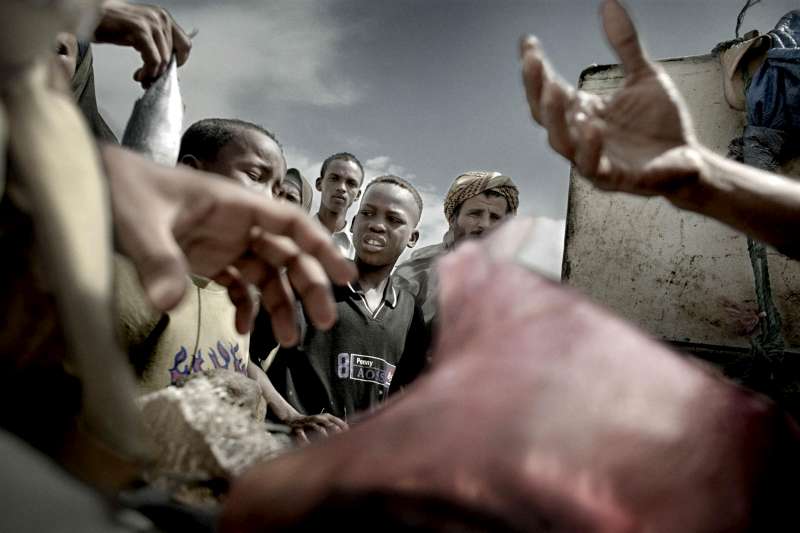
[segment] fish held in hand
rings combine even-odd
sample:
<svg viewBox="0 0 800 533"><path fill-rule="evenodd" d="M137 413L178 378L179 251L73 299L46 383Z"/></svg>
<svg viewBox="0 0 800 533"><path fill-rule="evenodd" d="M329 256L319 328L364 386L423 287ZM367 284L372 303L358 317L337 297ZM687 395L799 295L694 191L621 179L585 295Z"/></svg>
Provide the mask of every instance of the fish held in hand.
<svg viewBox="0 0 800 533"><path fill-rule="evenodd" d="M152 83L141 98L136 101L123 136L122 145L144 154L158 163L166 165L175 165L178 157L183 119L183 104L177 74L177 63L174 54L166 71Z"/></svg>

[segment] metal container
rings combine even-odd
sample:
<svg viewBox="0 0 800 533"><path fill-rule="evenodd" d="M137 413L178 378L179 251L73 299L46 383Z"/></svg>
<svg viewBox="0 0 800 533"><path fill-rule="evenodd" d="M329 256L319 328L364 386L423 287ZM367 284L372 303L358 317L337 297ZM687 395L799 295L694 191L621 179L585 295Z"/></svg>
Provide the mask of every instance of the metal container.
<svg viewBox="0 0 800 533"><path fill-rule="evenodd" d="M751 345L744 324L758 315L753 276L744 235L711 219L676 208L663 198L649 198L599 191L572 169L566 229L565 254L562 275L564 281L603 303L653 335L691 353L727 366L749 354ZM705 55L660 61L687 101L700 142L724 156L731 140L740 135L745 121L744 114L730 108L723 96L721 67L715 57ZM787 353L800 352L800 264L771 249L768 253L773 298L782 316ZM579 87L589 92L603 95L612 92L624 83L620 65L588 67L580 76ZM792 161L784 169L788 174L798 175L797 161Z"/></svg>

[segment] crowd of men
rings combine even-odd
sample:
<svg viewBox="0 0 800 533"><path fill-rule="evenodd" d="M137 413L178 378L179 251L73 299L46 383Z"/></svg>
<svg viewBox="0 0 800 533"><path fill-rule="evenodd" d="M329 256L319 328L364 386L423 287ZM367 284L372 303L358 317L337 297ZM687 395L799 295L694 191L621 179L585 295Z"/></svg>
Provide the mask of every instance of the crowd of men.
<svg viewBox="0 0 800 533"><path fill-rule="evenodd" d="M92 398L87 376L70 369L67 347L76 345L61 314L77 312L52 303L57 288L42 281L47 267L36 260L35 218L51 216L16 185L20 175L55 172L61 162L49 160L37 151L47 139L34 113L21 114L20 109L75 108L51 94L71 94L83 114L81 121L67 114L52 132L75 132L74 138L61 138L59 156L91 154L68 171L107 177L115 237L116 325L142 394L180 384L192 375L208 371L234 371L255 380L266 401L270 418L290 426L301 441L315 434L344 431L422 375L430 363L430 343L437 330L438 259L466 240L480 238L518 211L519 195L512 178L496 171L464 171L453 180L442 206L425 206L412 182L391 174L365 181L363 165L354 154L342 150L326 158L312 184L295 168L289 168L277 135L244 117L203 119L191 125L182 136L177 167L161 166L118 146L96 108L90 46L69 33L60 33L57 68L29 70L19 67L21 56L39 66L52 36L8 49L0 59L8 70L21 69L2 95L10 130L8 185L3 196L0 235L10 256L4 263L7 288L1 301L8 319L1 337L7 400L37 387L59 397L33 397L21 408L2 413L2 427L56 458L74 435L76 416ZM521 49L523 77L532 117L548 130L551 145L601 188L666 197L678 207L709 215L797 257L799 247L794 227L800 212L800 186L780 176L747 167L720 157L697 143L686 109L668 77L642 53L633 25L621 5L611 0L602 7L606 31L625 68L628 83L610 99L574 91L555 75L535 38L524 39ZM133 76L145 86L165 71L174 52L180 65L190 57L191 40L164 9L113 0L103 3L93 40L135 47L145 63ZM423 209L443 209L450 228L441 243L415 251L405 263L397 264L404 251L417 245ZM319 193L319 211L310 214L315 190ZM9 453L34 461L11 445Z"/></svg>
<svg viewBox="0 0 800 533"><path fill-rule="evenodd" d="M192 375L208 371L233 370L258 381L271 419L290 425L302 440L307 440L306 430L333 431L347 428L347 419L372 409L416 378L424 369L433 327L436 300L434 259L464 239L479 237L518 210L518 191L511 178L497 172L469 171L457 177L447 194L444 209L450 228L442 243L417 251L408 262L394 269L402 253L418 242L423 203L417 188L400 176L381 175L365 183L363 166L355 155L342 151L324 159L314 185L320 194L319 211L310 218L327 232L343 257L354 261L359 275L351 283L333 289L338 320L330 330L320 330L312 325L301 305L293 316L301 334L298 339L279 338L272 329L273 320L292 320L261 311L251 334L238 332L234 326L235 309L223 287L207 278L191 275L192 290L176 308L166 313L152 313L130 267L119 257L118 304L126 345L144 393L180 384ZM268 200L281 199L309 211L314 193L309 183L296 168L288 169L282 149L274 133L242 119L202 119L188 127L182 138L178 162L190 167L228 178ZM348 220L348 211L357 202L357 212Z"/></svg>
<svg viewBox="0 0 800 533"><path fill-rule="evenodd" d="M194 373L233 370L257 380L265 398L270 419L290 425L301 439L307 440L306 428L324 432L346 428L346 419L373 408L417 377L424 369L433 326L436 296L435 259L464 239L479 237L518 210L519 193L511 178L498 172L468 171L455 178L443 205L426 207L443 209L450 228L441 243L415 252L407 262L394 268L403 251L417 244L423 204L417 188L398 175L377 176L366 184L363 165L354 154L342 151L326 157L312 186L297 168L289 168L276 134L244 118L207 118L190 125L182 136L177 163L230 179L268 200L279 199L299 206L326 232L343 257L354 261L359 276L348 285L333 289L338 320L331 330L316 329L298 305L294 322L301 332L299 339L288 339L273 332L273 321L292 321L285 308L279 313L259 312L252 334L235 329L236 306L229 301L226 288L205 277L190 275L191 290L177 307L167 312L153 311L129 261L117 256L117 302L121 332L143 393L181 384ZM115 142L95 103L90 47L71 34L60 34L58 53L62 70L70 76L73 93L97 137L105 142ZM165 11L149 6L128 5L106 11L95 34L117 44L125 41L121 30L141 19L153 18L155 27L144 36L171 33L179 63L189 58L190 39ZM167 45L158 52L159 68L150 74L162 73ZM310 214L315 189L320 196L318 213ZM128 43L141 50L151 43L135 41ZM133 78L143 81L150 79L140 70ZM355 215L348 219L349 210L357 204Z"/></svg>

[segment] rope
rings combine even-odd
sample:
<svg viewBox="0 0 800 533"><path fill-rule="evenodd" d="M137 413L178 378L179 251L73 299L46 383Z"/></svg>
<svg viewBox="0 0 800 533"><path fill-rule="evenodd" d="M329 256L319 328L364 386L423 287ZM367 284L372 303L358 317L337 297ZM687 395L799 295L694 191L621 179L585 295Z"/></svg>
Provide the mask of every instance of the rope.
<svg viewBox="0 0 800 533"><path fill-rule="evenodd" d="M778 363L783 359L785 343L781 330L782 320L772 298L771 288L766 251L766 248L763 243L748 238L748 250L754 275L756 296L762 316L760 322L760 333L751 338L751 345L754 355L764 357L773 362Z"/></svg>
<svg viewBox="0 0 800 533"><path fill-rule="evenodd" d="M740 38L740 31L743 20L747 11L753 6L761 2L761 0L747 0L745 4L739 13L737 17L737 21L735 31L735 35L737 39Z"/></svg>
<svg viewBox="0 0 800 533"><path fill-rule="evenodd" d="M785 343L782 333L782 319L772 297L767 254L765 245L748 237L747 245L754 281L754 287L759 311L759 332L750 338L751 351L749 368L744 376L746 384L768 394L782 396L784 392L781 384L784 380L780 374L780 368L783 364ZM769 150L759 146L758 137L748 133L746 126L743 136L733 139L728 146L727 158L766 170L774 171L778 164L777 158L767 157Z"/></svg>
<svg viewBox="0 0 800 533"><path fill-rule="evenodd" d="M757 330L750 337L750 350L748 355L723 365L725 373L747 386L771 397L794 415L800 417L800 359L787 356L785 351L786 345L782 330L782 319L773 299L766 246L762 243L747 237L747 247L752 271L756 302L759 309ZM730 141L727 157L754 167L774 172L793 152L794 140L791 132L774 129L760 125L746 124L741 136ZM744 40L739 34L747 11L762 0L747 0L738 15L735 32L736 39L718 44L713 53L718 54Z"/></svg>

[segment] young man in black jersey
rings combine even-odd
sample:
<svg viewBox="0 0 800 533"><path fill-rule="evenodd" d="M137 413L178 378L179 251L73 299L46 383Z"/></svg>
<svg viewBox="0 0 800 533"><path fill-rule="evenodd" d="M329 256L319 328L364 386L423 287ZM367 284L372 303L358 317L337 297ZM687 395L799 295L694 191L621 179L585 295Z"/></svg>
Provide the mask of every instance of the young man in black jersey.
<svg viewBox="0 0 800 533"><path fill-rule="evenodd" d="M310 327L301 308L298 313L301 330L299 346L280 349L267 373L276 391L269 406L272 413L280 420L293 426L304 425L323 430L343 428L342 420L379 404L392 392L412 381L423 370L428 344L428 337L420 309L415 304L413 295L398 286L391 274L395 264L406 247L414 247L419 237L417 227L422 211L422 199L413 186L398 176L380 176L368 184L352 224L355 259L359 272L358 282L335 288L334 293L339 320L331 330L323 332ZM274 344L267 315L261 314L258 319L251 343L251 358L260 363Z"/></svg>

